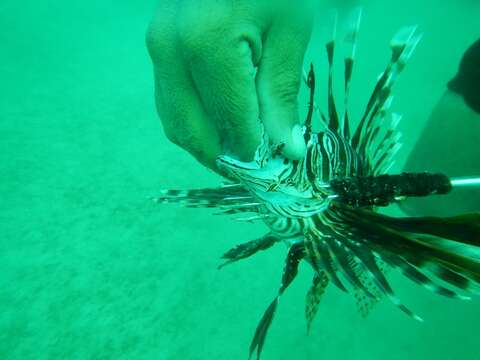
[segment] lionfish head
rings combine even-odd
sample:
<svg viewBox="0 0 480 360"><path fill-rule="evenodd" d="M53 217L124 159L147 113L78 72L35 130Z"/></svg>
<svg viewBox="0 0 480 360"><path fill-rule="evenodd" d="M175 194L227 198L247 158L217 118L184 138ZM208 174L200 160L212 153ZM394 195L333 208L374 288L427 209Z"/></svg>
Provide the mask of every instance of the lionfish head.
<svg viewBox="0 0 480 360"><path fill-rule="evenodd" d="M328 187L320 184L314 186L305 175L305 160L290 160L282 155L283 144L277 145L270 145L268 135L264 132L262 140L255 153L253 161L243 162L231 156L224 155L217 158L217 163L219 167L227 172L229 176L237 180L270 211L278 215L290 217L307 217L325 210L328 206L332 196L328 191ZM303 133L307 129L303 127Z"/></svg>

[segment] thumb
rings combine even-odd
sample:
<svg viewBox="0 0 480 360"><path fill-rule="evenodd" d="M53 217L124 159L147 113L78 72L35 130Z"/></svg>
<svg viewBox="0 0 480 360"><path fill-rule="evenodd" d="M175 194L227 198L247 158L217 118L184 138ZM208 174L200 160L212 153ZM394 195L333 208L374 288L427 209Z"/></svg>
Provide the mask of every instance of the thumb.
<svg viewBox="0 0 480 360"><path fill-rule="evenodd" d="M266 35L263 45L262 59L259 65L256 82L260 117L272 142L276 144L285 143L284 153L288 158L299 159L303 157L305 151L305 147L299 123L298 106L298 94L302 78L304 56L311 34L312 22L303 17L294 21L280 21L273 24Z"/></svg>

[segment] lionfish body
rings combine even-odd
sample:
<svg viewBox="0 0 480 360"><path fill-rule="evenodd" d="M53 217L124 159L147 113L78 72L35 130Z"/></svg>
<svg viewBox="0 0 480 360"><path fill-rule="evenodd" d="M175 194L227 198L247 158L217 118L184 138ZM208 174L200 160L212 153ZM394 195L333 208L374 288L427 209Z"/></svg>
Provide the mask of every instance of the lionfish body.
<svg viewBox="0 0 480 360"><path fill-rule="evenodd" d="M451 218L393 218L375 212L375 200L368 206L357 206L341 201L330 185L332 180L359 177L373 177L382 175L388 170L399 147L399 136L395 129L401 116L389 113L392 86L420 39L414 28L405 28L398 33L391 42L392 54L390 62L379 78L356 130L351 133L348 109L348 99L359 20L354 21L346 38L353 50L345 59L345 105L342 117L338 114L333 94L333 71L334 41L329 41L326 47L330 67L328 83L328 115L320 114L325 129L320 132L312 132L312 121L317 109L315 103L315 75L312 67L305 81L310 90L309 110L303 129L307 152L302 160L292 161L281 156L281 144L271 144L265 133L252 162L245 163L228 156L219 157L218 164L236 181L218 188L183 191L166 191L157 201L162 202L180 202L192 207L218 207L225 214L246 214L240 220L251 221L261 219L268 225L270 232L262 238L239 245L224 254L225 263L220 266L246 258L281 241L288 245L288 253L279 290L257 327L250 349L250 357L255 351L260 358L267 332L276 310L279 298L294 279L301 261L307 261L315 271L312 285L307 295L305 316L309 327L317 311L321 297L330 282L345 292L353 292L362 313L366 314L371 306L384 295L404 312L418 320L422 320L396 298L385 275L385 268L396 268L414 282L441 295L454 298L467 299L461 292L476 292L480 279L480 263L477 258L452 250L451 244L480 246L480 218L477 214Z"/></svg>

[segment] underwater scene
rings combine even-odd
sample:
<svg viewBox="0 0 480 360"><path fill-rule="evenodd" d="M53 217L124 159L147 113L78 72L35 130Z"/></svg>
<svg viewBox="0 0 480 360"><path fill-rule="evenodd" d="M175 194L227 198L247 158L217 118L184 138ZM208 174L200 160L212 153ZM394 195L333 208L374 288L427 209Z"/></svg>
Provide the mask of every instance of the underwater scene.
<svg viewBox="0 0 480 360"><path fill-rule="evenodd" d="M229 359L479 360L480 284L480 0L305 0L301 2L245 0L52 1L44 2L3 0L0 6L0 184L2 203L0 210L0 359L202 360Z"/></svg>

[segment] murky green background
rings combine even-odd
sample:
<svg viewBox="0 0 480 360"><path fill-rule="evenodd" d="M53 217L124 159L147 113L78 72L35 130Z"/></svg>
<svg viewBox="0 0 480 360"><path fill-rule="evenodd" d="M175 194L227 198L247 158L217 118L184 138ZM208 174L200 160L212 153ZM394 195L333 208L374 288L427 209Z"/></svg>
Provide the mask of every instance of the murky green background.
<svg viewBox="0 0 480 360"><path fill-rule="evenodd" d="M206 359L246 359L250 339L263 310L275 294L280 277L285 249L281 246L232 267L217 272L218 257L231 246L264 233L263 225L238 224L207 211L154 205L147 199L163 188L215 185L220 179L197 164L192 158L166 140L154 109L152 72L144 44L144 31L154 9L154 1L0 1L0 359L157 359L161 360ZM285 295L267 341L264 359L369 359L480 359L479 347L480 299L465 303L441 299L395 276L393 282L402 299L427 319L423 324L412 321L385 300L364 321L356 312L352 299L332 287L325 298L311 334L307 337L303 315L304 297L312 271L304 265L299 278ZM389 37L403 24L418 24L426 35L396 89L395 109L406 116L402 126L406 145L396 169L399 170L448 79L453 76L463 51L479 36L480 5L477 0L452 0L394 1L366 0L353 93L361 104L387 58Z"/></svg>

